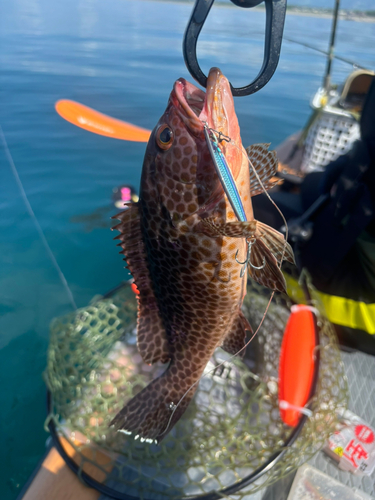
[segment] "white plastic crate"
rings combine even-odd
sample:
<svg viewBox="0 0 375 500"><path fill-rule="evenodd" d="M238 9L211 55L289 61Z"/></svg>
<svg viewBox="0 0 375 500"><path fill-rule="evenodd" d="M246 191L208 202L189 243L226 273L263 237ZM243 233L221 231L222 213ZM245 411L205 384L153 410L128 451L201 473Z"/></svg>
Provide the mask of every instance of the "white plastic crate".
<svg viewBox="0 0 375 500"><path fill-rule="evenodd" d="M316 171L323 171L325 166L340 156L345 154L352 148L354 141L360 138L360 129L358 121L349 114L340 112L323 111L311 127L307 135L304 145L305 149L301 166L301 170L305 173Z"/></svg>

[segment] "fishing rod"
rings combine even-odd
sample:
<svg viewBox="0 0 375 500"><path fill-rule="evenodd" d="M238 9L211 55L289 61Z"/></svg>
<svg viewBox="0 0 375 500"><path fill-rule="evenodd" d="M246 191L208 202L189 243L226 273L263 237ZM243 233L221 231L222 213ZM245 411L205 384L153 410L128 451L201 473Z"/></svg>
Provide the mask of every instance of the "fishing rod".
<svg viewBox="0 0 375 500"><path fill-rule="evenodd" d="M323 88L327 94L331 84L331 73L332 63L334 56L334 49L336 33L338 17L340 2L340 0L335 0L335 4L333 17L332 24L330 40L328 55L327 62L326 71L323 82Z"/></svg>
<svg viewBox="0 0 375 500"><path fill-rule="evenodd" d="M321 49L315 46L305 42L283 35L283 41L286 41L300 45L315 51L323 55L328 56L331 54L327 50ZM369 68L363 66L357 62L347 58L340 56L336 54L332 53L332 59L336 59L353 66L357 68L369 71ZM258 31L252 33L258 35L264 36L263 32Z"/></svg>
<svg viewBox="0 0 375 500"><path fill-rule="evenodd" d="M327 56L331 55L330 54L329 52L304 42L303 42L284 36L284 40L303 46L313 50ZM343 62L351 65L360 69L367 70L369 69L361 65L356 62L338 55L332 53L332 58L339 60Z"/></svg>

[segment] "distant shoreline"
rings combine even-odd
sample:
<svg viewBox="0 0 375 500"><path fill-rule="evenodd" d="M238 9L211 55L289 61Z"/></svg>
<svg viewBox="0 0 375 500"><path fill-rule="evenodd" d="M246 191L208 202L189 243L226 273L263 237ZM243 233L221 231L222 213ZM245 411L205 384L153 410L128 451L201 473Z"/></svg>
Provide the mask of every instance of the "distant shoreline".
<svg viewBox="0 0 375 500"><path fill-rule="evenodd" d="M308 17L325 18L331 19L333 15L333 10L329 9L308 7L302 7L290 5L291 6L287 6L287 15L295 15ZM341 9L339 13L339 21L345 21L364 22L375 23L375 10L368 11L348 10ZM151 0L156 1L175 3L188 3L193 5L194 1L192 0ZM219 0L214 5L224 8L227 7L229 8L236 7L236 5ZM257 6L252 9L256 11L263 11L266 9L262 6Z"/></svg>
<svg viewBox="0 0 375 500"><path fill-rule="evenodd" d="M331 19L333 16L333 11L326 9L319 9L303 7L297 7L292 5L287 8L287 15L294 15L314 17L323 18L327 18ZM357 22L366 22L375 23L375 11L360 11L340 10L338 19L345 21L345 20Z"/></svg>

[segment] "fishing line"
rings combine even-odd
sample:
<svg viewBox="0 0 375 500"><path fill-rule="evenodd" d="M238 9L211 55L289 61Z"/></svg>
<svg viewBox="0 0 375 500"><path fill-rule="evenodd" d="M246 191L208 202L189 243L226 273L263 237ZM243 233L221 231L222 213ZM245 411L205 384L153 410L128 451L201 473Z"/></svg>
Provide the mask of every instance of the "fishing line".
<svg viewBox="0 0 375 500"><path fill-rule="evenodd" d="M67 281L51 249L40 225L37 219L29 201L20 178L11 154L1 125L0 126L0 133L6 156L9 163L22 197L28 213L33 221L40 238L52 263L56 270L63 286L67 294L70 303L75 311L77 308L74 298Z"/></svg>
<svg viewBox="0 0 375 500"><path fill-rule="evenodd" d="M315 51L323 55L330 56L329 52L325 50L301 41L291 38L287 36L283 35L283 40L300 45ZM353 66L354 67L368 71L369 71L369 69L356 62L338 55L334 54L333 53L333 58L334 58L348 64ZM265 33L257 32L256 32L252 34L254 34L261 35L263 38L264 34Z"/></svg>
<svg viewBox="0 0 375 500"><path fill-rule="evenodd" d="M284 244L282 256L279 263L278 264L279 269L281 269L282 262L284 258L286 250L286 246L288 237L288 225L286 220L282 212L275 202L274 202L265 188L256 170L248 156L242 151L242 154L246 156L247 160L263 190L267 197L274 206L280 215L284 223L285 227L285 242Z"/></svg>
<svg viewBox="0 0 375 500"><path fill-rule="evenodd" d="M284 36L283 35L283 40L285 40L305 47L313 50L324 55L328 56L331 55L327 51L320 49L319 48L303 42ZM356 62L346 58L334 54L333 57L336 59L363 70L367 70L369 69L365 67Z"/></svg>

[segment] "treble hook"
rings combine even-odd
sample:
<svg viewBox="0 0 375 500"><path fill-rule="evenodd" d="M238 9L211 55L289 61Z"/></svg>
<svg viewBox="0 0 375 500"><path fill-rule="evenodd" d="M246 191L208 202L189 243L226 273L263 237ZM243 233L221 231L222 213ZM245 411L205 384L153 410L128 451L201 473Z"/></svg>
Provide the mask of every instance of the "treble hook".
<svg viewBox="0 0 375 500"><path fill-rule="evenodd" d="M287 0L265 0L266 11L266 25L264 55L263 63L259 73L255 79L248 85L244 87L236 88L230 84L233 96L242 96L249 95L256 92L268 83L275 71L279 60L285 17ZM196 2L184 35L183 46L183 53L186 66L193 78L198 81L201 86L206 87L207 83L207 78L200 68L197 59L196 49L198 37L211 8L214 0L196 0ZM261 3L263 0L230 0L235 4L242 7L253 7Z"/></svg>
<svg viewBox="0 0 375 500"><path fill-rule="evenodd" d="M246 258L244 262L238 261L237 257L239 250L237 250L235 255L235 259L237 263L243 266L241 270L240 275L241 279L244 275L248 264L249 265L254 269L259 270L260 270L264 268L266 263L264 256L263 259L263 264L260 266L255 266L251 261L251 254L252 246L256 241L256 239L252 239L250 240L246 240L248 246L247 249L247 254Z"/></svg>

